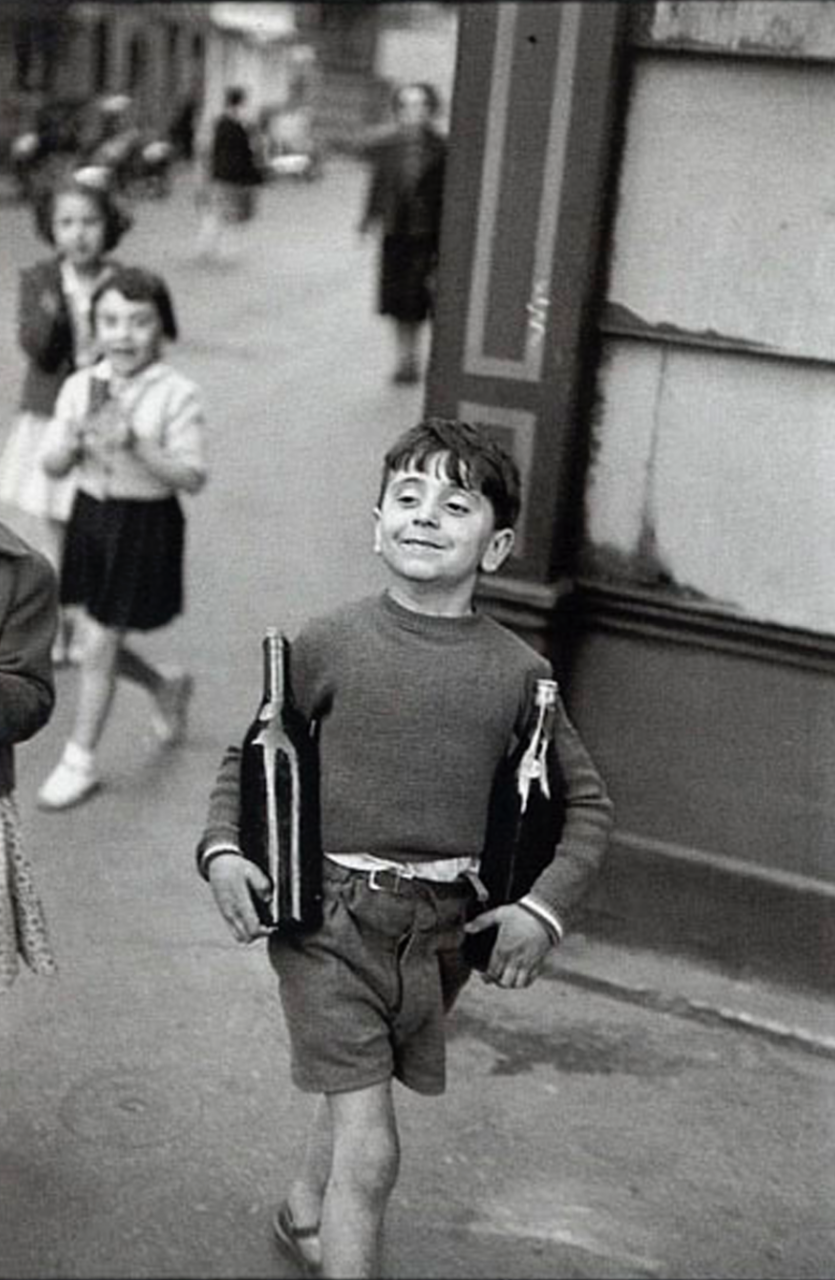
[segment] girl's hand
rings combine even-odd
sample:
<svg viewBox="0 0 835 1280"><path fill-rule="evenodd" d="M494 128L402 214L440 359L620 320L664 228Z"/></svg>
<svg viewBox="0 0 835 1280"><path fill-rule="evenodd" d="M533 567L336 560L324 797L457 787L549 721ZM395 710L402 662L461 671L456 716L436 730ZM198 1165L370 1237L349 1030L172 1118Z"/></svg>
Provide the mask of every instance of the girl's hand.
<svg viewBox="0 0 835 1280"><path fill-rule="evenodd" d="M539 974L546 959L554 944L545 925L529 912L516 904L508 904L483 912L465 926L465 933L475 934L493 926L498 926L498 933L483 980L507 988L528 987Z"/></svg>

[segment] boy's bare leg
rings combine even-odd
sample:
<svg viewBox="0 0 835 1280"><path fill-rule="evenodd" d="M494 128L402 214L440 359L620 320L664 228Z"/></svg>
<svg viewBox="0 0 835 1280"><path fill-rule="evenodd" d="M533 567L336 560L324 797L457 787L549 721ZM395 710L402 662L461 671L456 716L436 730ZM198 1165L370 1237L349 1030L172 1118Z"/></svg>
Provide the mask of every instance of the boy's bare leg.
<svg viewBox="0 0 835 1280"><path fill-rule="evenodd" d="M323 1275L343 1279L380 1277L384 1215L397 1177L399 1165L399 1144L390 1080L361 1090L327 1095L332 1126L333 1146L332 1164L323 1206L321 1231Z"/></svg>
<svg viewBox="0 0 835 1280"><path fill-rule="evenodd" d="M288 1199L294 1224L301 1229L321 1224L323 1202L332 1164L332 1133L330 1109L327 1099L323 1096L318 1099L300 1173L290 1188ZM298 1241L299 1247L314 1265L321 1265L321 1244L319 1239L310 1238Z"/></svg>

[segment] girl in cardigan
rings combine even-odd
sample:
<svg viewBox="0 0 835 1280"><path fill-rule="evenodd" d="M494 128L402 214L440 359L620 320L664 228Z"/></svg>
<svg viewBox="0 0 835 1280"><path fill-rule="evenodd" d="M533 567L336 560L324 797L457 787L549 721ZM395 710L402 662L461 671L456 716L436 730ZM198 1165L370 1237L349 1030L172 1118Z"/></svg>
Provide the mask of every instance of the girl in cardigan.
<svg viewBox="0 0 835 1280"><path fill-rule="evenodd" d="M22 270L18 311L18 339L28 359L19 412L0 458L0 500L20 516L20 529L58 569L74 491L74 478L50 478L40 464L40 451L60 386L68 374L93 362L96 357L90 314L92 295L113 268L108 255L131 224L106 191L71 176L42 194L34 206L37 233L54 248L54 255ZM67 627L61 623L53 657L59 663L67 658Z"/></svg>
<svg viewBox="0 0 835 1280"><path fill-rule="evenodd" d="M73 374L60 390L42 459L51 476L77 475L77 489L68 527L61 572L61 603L84 608L85 634L76 717L63 756L39 792L38 803L43 809L62 810L89 797L100 785L95 755L111 706L118 675L141 685L153 699L152 723L162 742L173 743L183 736L192 683L188 674L165 674L124 642L128 630L150 631L168 623L182 611L185 523L178 493L197 493L205 481L202 402L196 385L161 359L162 339L177 336L171 297L161 278L139 268L116 268L93 297L92 310L97 340L104 356L96 365Z"/></svg>

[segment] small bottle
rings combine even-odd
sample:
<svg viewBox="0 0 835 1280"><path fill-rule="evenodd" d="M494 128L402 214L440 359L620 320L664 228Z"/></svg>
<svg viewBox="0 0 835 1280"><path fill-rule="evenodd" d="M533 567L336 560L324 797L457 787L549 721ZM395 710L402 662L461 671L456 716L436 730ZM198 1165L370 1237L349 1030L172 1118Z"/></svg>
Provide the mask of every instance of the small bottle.
<svg viewBox="0 0 835 1280"><path fill-rule="evenodd" d="M546 865L553 859L563 826L565 814L563 780L554 743L558 686L557 681L542 678L536 681L533 700L532 724L515 751L502 760L495 775L491 792L485 841L480 861L479 877L488 896L477 905L479 912L517 900L525 895ZM486 969L498 929L494 927L467 937L464 948L465 957L474 968Z"/></svg>
<svg viewBox="0 0 835 1280"><path fill-rule="evenodd" d="M263 642L263 695L259 710L243 741L241 761L240 841L242 852L268 875L272 886L269 900L254 898L262 922L283 931L315 928L321 920L321 842L320 831L318 746L315 734L293 701L290 679L290 646L286 637L273 627L267 629Z"/></svg>

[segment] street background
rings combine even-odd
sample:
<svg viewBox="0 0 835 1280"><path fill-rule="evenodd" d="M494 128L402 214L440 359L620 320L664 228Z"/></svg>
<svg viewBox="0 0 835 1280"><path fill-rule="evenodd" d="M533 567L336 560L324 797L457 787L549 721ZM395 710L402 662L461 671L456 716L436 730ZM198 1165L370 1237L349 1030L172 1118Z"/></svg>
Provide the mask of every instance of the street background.
<svg viewBox="0 0 835 1280"><path fill-rule="evenodd" d="M198 263L192 175L181 172L171 199L137 204L137 222L117 256L162 270L173 289L182 335L170 359L201 384L207 405L212 478L204 493L189 501L188 612L174 627L138 642L151 654L192 669L197 685L189 741L177 750L155 746L141 693L121 687L101 752L106 784L99 798L65 815L39 813L34 793L62 749L74 706L75 671L58 672L58 706L50 725L18 753L19 799L61 970L54 981L23 974L0 1002L0 1275L11 1277L290 1276L270 1240L270 1216L298 1160L311 1104L292 1089L276 987L261 944L245 950L231 940L194 868L194 848L215 768L227 741L239 739L259 700L262 629L272 623L291 634L306 617L381 585L370 538L380 459L391 439L421 416L423 389L391 386L389 332L374 312L374 247L356 236L364 173L349 162L333 162L319 184L276 184L263 191L259 218L240 232L235 262ZM676 959L605 947L578 933L566 942L545 977L526 993L501 993L474 980L452 1018L448 1092L438 1101L399 1094L405 1157L389 1230L390 1275L401 1277L827 1277L835 1274L835 1019L828 1005L808 993L768 988ZM23 366L13 335L17 269L44 255L24 207L3 204L0 246L1 433L11 421Z"/></svg>

